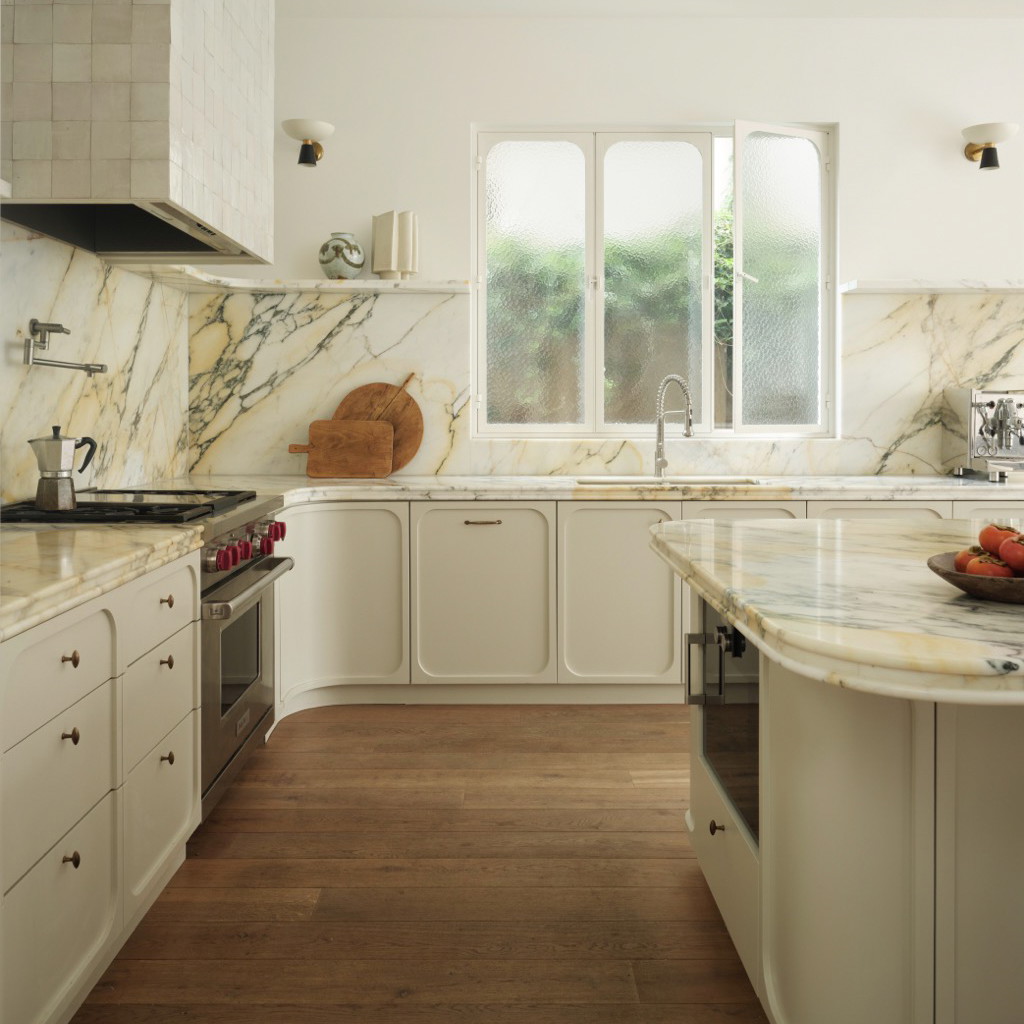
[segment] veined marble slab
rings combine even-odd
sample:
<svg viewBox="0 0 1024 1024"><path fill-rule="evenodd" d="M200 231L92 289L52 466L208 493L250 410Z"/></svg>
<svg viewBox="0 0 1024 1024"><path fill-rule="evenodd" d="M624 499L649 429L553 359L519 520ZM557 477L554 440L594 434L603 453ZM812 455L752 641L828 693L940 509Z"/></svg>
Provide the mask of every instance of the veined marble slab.
<svg viewBox="0 0 1024 1024"><path fill-rule="evenodd" d="M930 571L925 563L930 555L962 549L977 540L969 524L962 521L913 522L890 520L715 521L705 520L666 523L652 528L652 547L693 589L738 626L768 657L803 675L828 683L891 697L967 704L1024 704L1024 606L978 600L965 595Z"/></svg>
<svg viewBox="0 0 1024 1024"><path fill-rule="evenodd" d="M103 524L35 525L5 525L0 532L0 642L201 547L201 527L168 525L148 526Z"/></svg>
<svg viewBox="0 0 1024 1024"><path fill-rule="evenodd" d="M578 485L573 475L452 475L432 476L399 474L383 479L314 479L300 475L218 474L167 479L154 486L252 490L262 494L283 494L287 505L319 501L520 500L829 500L862 499L875 501L898 500L943 500L1019 502L1024 518L1024 474L1013 474L1008 483L994 484L986 480L922 475L908 476L757 476L758 483L717 483L660 486L628 485Z"/></svg>

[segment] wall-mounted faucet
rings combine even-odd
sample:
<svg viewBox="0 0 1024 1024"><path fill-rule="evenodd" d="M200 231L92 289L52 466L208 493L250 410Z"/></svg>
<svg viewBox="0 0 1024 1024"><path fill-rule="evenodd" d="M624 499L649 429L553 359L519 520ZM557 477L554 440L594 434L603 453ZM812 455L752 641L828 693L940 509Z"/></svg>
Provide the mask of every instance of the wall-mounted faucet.
<svg viewBox="0 0 1024 1024"><path fill-rule="evenodd" d="M30 334L25 341L24 364L31 366L36 365L83 370L90 378L96 373L105 373L109 370L106 364L92 363L78 363L38 358L37 351L48 351L50 334L70 334L71 330L58 323L42 322L33 317L29 323Z"/></svg>
<svg viewBox="0 0 1024 1024"><path fill-rule="evenodd" d="M682 376L675 374L669 374L660 382L657 393L656 410L656 442L654 460L654 473L656 477L662 477L668 464L668 460L665 456L665 434L664 419L666 414L665 409L665 396L668 386L673 382L678 383L686 399L684 437L692 437L692 423L693 419L691 395L687 381Z"/></svg>

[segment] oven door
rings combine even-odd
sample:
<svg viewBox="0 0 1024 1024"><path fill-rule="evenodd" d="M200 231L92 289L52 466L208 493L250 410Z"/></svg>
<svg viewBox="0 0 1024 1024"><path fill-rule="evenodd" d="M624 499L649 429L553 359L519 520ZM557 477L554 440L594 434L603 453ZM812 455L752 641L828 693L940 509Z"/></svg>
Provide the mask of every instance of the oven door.
<svg viewBox="0 0 1024 1024"><path fill-rule="evenodd" d="M202 598L201 665L202 742L201 770L204 819L240 767L249 748L259 744L272 722L275 697L274 657L274 581L294 566L292 558L266 558L227 581Z"/></svg>

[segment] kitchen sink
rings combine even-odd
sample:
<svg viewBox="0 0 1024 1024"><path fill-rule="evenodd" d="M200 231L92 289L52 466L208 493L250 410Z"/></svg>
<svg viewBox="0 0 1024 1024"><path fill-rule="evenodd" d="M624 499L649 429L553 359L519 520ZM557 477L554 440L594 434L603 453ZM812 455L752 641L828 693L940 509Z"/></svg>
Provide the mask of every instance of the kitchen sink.
<svg viewBox="0 0 1024 1024"><path fill-rule="evenodd" d="M651 475L630 475L616 476L607 475L603 476L589 476L575 478L575 483L580 486L629 487L667 487L721 485L749 485L761 483L759 479L746 476L718 475L666 475L662 477Z"/></svg>

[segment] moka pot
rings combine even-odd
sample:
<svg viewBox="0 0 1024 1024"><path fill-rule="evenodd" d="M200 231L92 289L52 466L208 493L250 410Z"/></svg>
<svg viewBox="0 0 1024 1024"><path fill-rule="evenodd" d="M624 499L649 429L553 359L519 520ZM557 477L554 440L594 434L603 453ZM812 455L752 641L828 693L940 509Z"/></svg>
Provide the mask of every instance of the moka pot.
<svg viewBox="0 0 1024 1024"><path fill-rule="evenodd" d="M83 472L92 460L97 448L97 442L91 437L76 438L62 436L58 425L52 427L52 437L33 439L28 442L32 447L37 459L40 475L35 502L37 508L52 511L73 510L77 505L72 474L74 467L75 451L84 446L88 446L88 451L78 471Z"/></svg>

